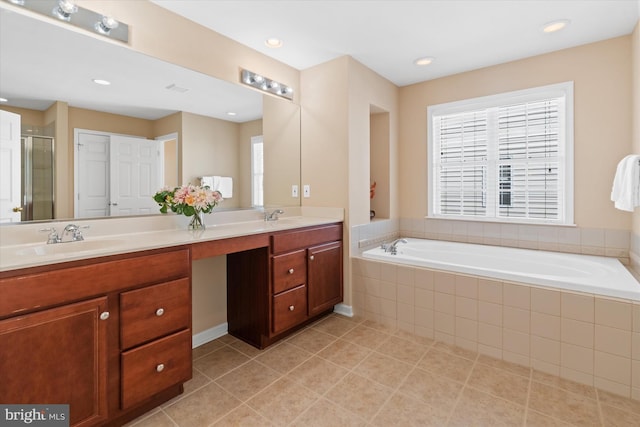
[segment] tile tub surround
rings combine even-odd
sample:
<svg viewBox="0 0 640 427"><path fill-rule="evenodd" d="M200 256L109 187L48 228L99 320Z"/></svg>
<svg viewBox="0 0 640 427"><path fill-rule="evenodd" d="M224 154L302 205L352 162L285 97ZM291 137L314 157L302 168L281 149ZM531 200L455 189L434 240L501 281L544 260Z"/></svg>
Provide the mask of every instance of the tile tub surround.
<svg viewBox="0 0 640 427"><path fill-rule="evenodd" d="M356 314L385 325L513 363L605 390L620 395L640 400L640 303L626 300L600 297L595 295L540 288L522 284L497 281L479 277L352 258L353 309Z"/></svg>
<svg viewBox="0 0 640 427"><path fill-rule="evenodd" d="M504 224L488 222L420 218L416 219L403 218L399 220L376 220L370 223L352 227L352 254L400 236L459 242L542 250L600 256L617 257L625 266L630 264L630 250L640 254L640 237L625 230L519 224Z"/></svg>
<svg viewBox="0 0 640 427"><path fill-rule="evenodd" d="M193 350L194 368L193 379L185 384L185 393L127 425L139 427L176 426L220 426L239 425L262 426L439 426L498 425L521 426L574 426L640 425L640 403L607 392L429 339L387 328L361 318L347 318L334 314L311 325L273 348L261 351L227 335Z"/></svg>

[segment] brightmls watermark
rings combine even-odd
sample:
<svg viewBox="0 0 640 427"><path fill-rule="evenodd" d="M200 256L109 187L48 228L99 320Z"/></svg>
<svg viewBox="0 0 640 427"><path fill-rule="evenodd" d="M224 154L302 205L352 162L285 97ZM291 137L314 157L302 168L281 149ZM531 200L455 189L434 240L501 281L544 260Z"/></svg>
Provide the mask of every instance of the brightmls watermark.
<svg viewBox="0 0 640 427"><path fill-rule="evenodd" d="M50 405L30 405L26 404L20 405L6 405L0 404L0 427L12 427L29 425L41 427L69 427L69 405L62 404Z"/></svg>

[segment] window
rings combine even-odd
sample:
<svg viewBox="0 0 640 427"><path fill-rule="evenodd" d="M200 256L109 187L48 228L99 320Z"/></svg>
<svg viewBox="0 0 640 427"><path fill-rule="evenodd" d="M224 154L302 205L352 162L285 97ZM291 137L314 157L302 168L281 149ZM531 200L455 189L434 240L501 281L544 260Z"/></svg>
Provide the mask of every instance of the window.
<svg viewBox="0 0 640 427"><path fill-rule="evenodd" d="M559 84L428 107L428 153L429 159L428 178L429 202L428 211L430 217L489 221L555 224L573 224L573 82Z"/></svg>
<svg viewBox="0 0 640 427"><path fill-rule="evenodd" d="M256 136L251 138L251 156L252 194L252 207L262 207L264 204L264 189L263 185L264 173L264 160L263 151L264 145L262 136Z"/></svg>

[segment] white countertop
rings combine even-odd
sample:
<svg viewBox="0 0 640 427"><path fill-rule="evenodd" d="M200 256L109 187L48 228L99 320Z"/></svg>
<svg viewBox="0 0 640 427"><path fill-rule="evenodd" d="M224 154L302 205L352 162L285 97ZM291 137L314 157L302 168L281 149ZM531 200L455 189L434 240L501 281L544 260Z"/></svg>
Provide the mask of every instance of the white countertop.
<svg viewBox="0 0 640 427"><path fill-rule="evenodd" d="M265 221L261 219L251 219L235 222L222 220L212 224L207 221L206 230L191 231L187 230L186 221L174 215L172 223L174 227L167 227L167 220L160 220L165 223L149 227L149 222L154 222L155 217L141 217L125 219L120 218L95 221L91 224L84 224L91 221L74 220L73 224L88 225L92 228L83 231L85 241L53 244L46 245L46 233L37 233L40 229L47 228L47 224L30 225L10 227L12 230L0 228L0 271L6 271L97 257L210 241L332 223L342 221L341 208L325 216L325 212L311 211L310 214L321 213L322 216L303 215L297 216L284 216L276 221ZM118 228L135 228L135 222L144 222L148 225L140 231L127 230L119 233ZM25 238L21 241L15 237L16 229L20 229ZM57 228L63 229L66 223L52 223ZM123 227L122 221L126 221L127 227ZM34 242L33 234L39 239Z"/></svg>

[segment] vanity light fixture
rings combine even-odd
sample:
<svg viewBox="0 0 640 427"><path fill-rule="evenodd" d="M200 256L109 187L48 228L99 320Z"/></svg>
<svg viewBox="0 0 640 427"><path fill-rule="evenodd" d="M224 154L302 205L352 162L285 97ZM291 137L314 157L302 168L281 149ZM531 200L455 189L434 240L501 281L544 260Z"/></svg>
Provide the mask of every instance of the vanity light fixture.
<svg viewBox="0 0 640 427"><path fill-rule="evenodd" d="M542 27L542 32L547 33L552 33L557 32L565 28L570 22L570 20L566 19L563 19L554 21L546 23Z"/></svg>
<svg viewBox="0 0 640 427"><path fill-rule="evenodd" d="M93 79L92 81L97 84L100 85L107 86L111 84L111 82L103 79Z"/></svg>
<svg viewBox="0 0 640 427"><path fill-rule="evenodd" d="M432 57L423 57L415 60L414 59L414 64L420 66L425 66L431 64L434 60L434 58Z"/></svg>
<svg viewBox="0 0 640 427"><path fill-rule="evenodd" d="M241 82L247 85L268 93L282 97L291 100L293 97L293 89L288 86L270 79L248 70L241 70Z"/></svg>
<svg viewBox="0 0 640 427"><path fill-rule="evenodd" d="M43 16L63 22L86 31L126 43L129 41L129 28L127 24L117 20L112 16L98 13L75 4L77 0L0 0L0 2L5 2L39 14Z"/></svg>
<svg viewBox="0 0 640 427"><path fill-rule="evenodd" d="M8 99L0 97L0 102L8 102Z"/></svg>
<svg viewBox="0 0 640 427"><path fill-rule="evenodd" d="M112 17L103 15L99 21L95 23L95 30L101 34L105 35L109 35L111 32L111 30L118 28L119 24L117 20Z"/></svg>
<svg viewBox="0 0 640 427"><path fill-rule="evenodd" d="M270 48L279 48L283 46L283 44L282 40L274 37L270 37L265 40L265 45Z"/></svg>
<svg viewBox="0 0 640 427"><path fill-rule="evenodd" d="M52 11L53 15L62 20L69 22L72 14L77 13L78 7L70 0L59 0L57 4Z"/></svg>

